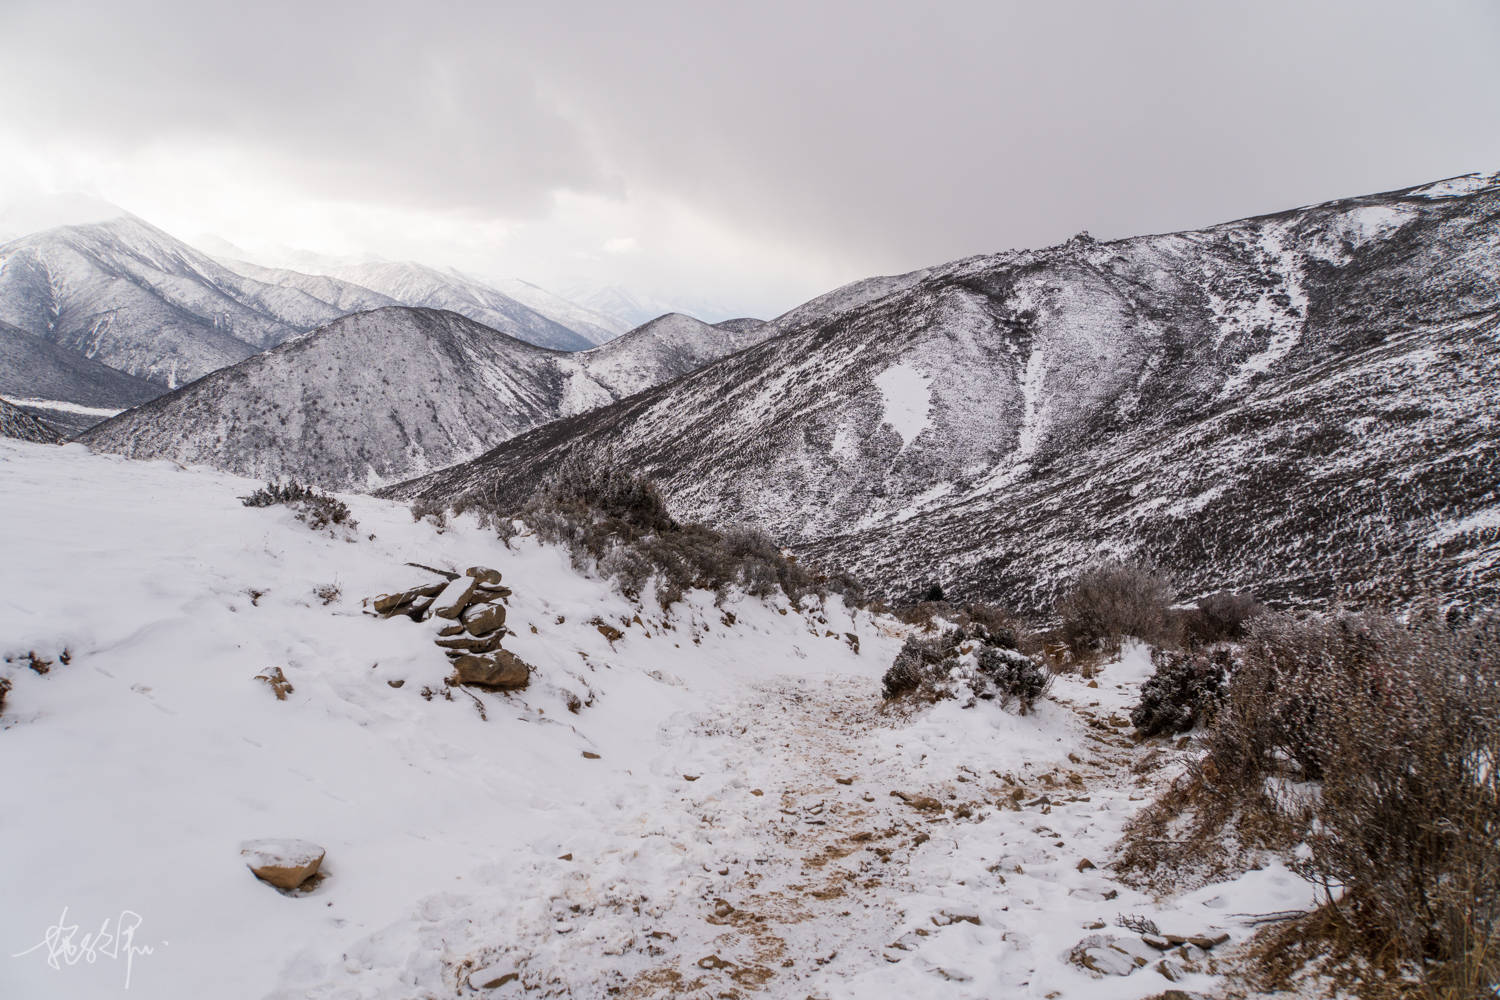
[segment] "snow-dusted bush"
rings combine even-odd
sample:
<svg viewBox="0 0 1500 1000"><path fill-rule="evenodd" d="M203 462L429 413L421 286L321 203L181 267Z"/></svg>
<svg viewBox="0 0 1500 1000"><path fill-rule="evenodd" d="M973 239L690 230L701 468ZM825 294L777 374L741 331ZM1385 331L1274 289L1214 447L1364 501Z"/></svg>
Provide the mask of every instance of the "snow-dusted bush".
<svg viewBox="0 0 1500 1000"><path fill-rule="evenodd" d="M353 519L346 504L332 495L323 493L294 481L283 483L268 482L265 487L248 496L240 498L245 507L267 507L281 504L292 510L297 518L314 530L320 530L333 525L341 525L352 530L358 528L358 522Z"/></svg>
<svg viewBox="0 0 1500 1000"><path fill-rule="evenodd" d="M1116 561L1094 566L1083 571L1056 608L1066 640L1075 651L1117 651L1121 637L1133 636L1155 645L1166 645L1173 637L1173 622L1167 611L1175 594L1171 582L1153 567L1138 562Z"/></svg>
<svg viewBox="0 0 1500 1000"><path fill-rule="evenodd" d="M1131 713L1131 722L1143 736L1149 737L1187 732L1211 717L1220 704L1233 661L1233 651L1225 645L1204 651L1184 652L1157 649L1152 655L1155 672L1142 686L1140 701Z"/></svg>
<svg viewBox="0 0 1500 1000"><path fill-rule="evenodd" d="M971 623L952 627L931 636L910 635L883 678L883 689L886 699L908 696L924 702L967 695L979 700L997 700L1007 707L1014 704L1021 715L1027 714L1051 684L1051 673L1016 648L1011 634L992 635L984 626Z"/></svg>
<svg viewBox="0 0 1500 1000"><path fill-rule="evenodd" d="M982 698L996 698L1007 706L1015 704L1020 715L1027 715L1034 707L1036 702L1051 685L1052 674L1031 658L1015 649L994 645L982 645L976 652L976 669L989 683L989 687L975 692Z"/></svg>

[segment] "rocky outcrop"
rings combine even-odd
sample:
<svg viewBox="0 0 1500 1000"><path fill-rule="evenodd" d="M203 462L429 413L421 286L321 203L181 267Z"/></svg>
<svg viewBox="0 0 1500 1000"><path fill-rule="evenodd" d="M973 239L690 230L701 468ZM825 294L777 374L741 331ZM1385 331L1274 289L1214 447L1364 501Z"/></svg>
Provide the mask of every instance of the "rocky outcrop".
<svg viewBox="0 0 1500 1000"><path fill-rule="evenodd" d="M374 614L388 619L400 615L421 622L435 616L446 621L434 641L455 666L451 683L509 691L527 687L532 668L512 652L502 649L507 609L503 602L513 592L502 584L501 573L491 568L475 566L458 575L439 571L446 580L391 594L380 594L368 602Z"/></svg>

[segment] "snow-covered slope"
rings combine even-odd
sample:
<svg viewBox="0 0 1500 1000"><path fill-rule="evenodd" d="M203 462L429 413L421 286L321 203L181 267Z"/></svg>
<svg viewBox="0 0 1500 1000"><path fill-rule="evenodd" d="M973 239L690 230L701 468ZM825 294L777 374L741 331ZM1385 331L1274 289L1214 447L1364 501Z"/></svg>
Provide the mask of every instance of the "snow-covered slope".
<svg viewBox="0 0 1500 1000"><path fill-rule="evenodd" d="M78 432L121 410L144 402L160 394L160 387L118 371L45 339L0 323L0 393L70 434Z"/></svg>
<svg viewBox="0 0 1500 1000"><path fill-rule="evenodd" d="M283 268L263 267L243 260L219 258L220 262L236 272L267 284L296 289L324 302L343 313L359 312L394 305L404 304L389 296L355 283L320 274L310 274Z"/></svg>
<svg viewBox="0 0 1500 1000"><path fill-rule="evenodd" d="M62 439L61 435L31 414L3 399L0 399L0 438L5 438L38 443L59 443Z"/></svg>
<svg viewBox="0 0 1500 1000"><path fill-rule="evenodd" d="M81 438L94 448L142 458L166 457L262 478L288 476L331 488L370 488L471 458L502 440L552 420L606 404L678 376L757 340L758 332L731 333L680 316L668 316L590 351L569 353L545 350L512 338L450 311L390 307L342 318L311 335L218 372L91 429Z"/></svg>
<svg viewBox="0 0 1500 1000"><path fill-rule="evenodd" d="M1084 235L1052 249L991 255L845 287L771 322L768 341L666 386L511 440L477 461L392 490L397 495L452 501L474 490L519 503L541 472L571 449L604 450L656 477L680 513L717 522L754 521L832 563L842 563L894 594L909 594L939 579L950 593L1038 605L1081 564L1111 553L1138 553L1166 564L1189 594L1242 585L1278 600L1404 599L1422 590L1460 598L1500 592L1500 544L1491 525L1498 502L1495 378L1500 377L1500 182L1480 174L1464 181L1342 201L1192 232L1099 243Z"/></svg>
<svg viewBox="0 0 1500 1000"><path fill-rule="evenodd" d="M953 701L909 714L881 710L878 679L902 641L898 624L841 607L690 594L669 613L625 599L524 534L505 543L464 516L440 531L394 504L350 496L358 532L313 532L284 509L241 506L254 481L60 448L0 441L0 676L10 684L0 718L7 796L0 851L11 860L0 918L0 984L6 997L317 1000L543 996L668 998L756 994L778 998L1069 996L1087 1000L1137 1000L1172 986L1154 967L1097 979L1065 956L1119 913L1140 914L1169 933L1249 935L1252 915L1304 906L1313 893L1273 860L1232 882L1156 899L1114 880L1106 861L1123 824L1181 764L1177 752L1135 746L1109 725L1132 701L1150 661L1135 647L1094 682L1063 677L1031 716ZM453 568L492 566L509 588L506 646L535 667L528 689L508 694L448 686L435 622L365 615L363 598L433 578L409 562ZM296 837L326 850L321 883L298 895L256 881L239 854L244 841ZM1214 993L1222 983L1202 970L1176 969L1177 988ZM283 701L254 676L274 665L291 685ZM1145 948L1129 931L1109 927L1125 947Z"/></svg>

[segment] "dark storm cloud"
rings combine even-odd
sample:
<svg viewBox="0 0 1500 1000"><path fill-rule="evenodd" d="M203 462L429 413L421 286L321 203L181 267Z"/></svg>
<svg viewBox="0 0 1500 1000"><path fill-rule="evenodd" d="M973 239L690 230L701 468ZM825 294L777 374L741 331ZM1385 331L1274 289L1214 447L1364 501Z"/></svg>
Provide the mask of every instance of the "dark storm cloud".
<svg viewBox="0 0 1500 1000"><path fill-rule="evenodd" d="M614 3L503 5L374 2L365 4L49 3L10 4L0 47L14 91L0 117L40 140L75 134L125 147L169 139L224 143L260 152L310 191L497 218L545 217L551 192L671 195L759 240L789 243L866 271L907 268L989 249L1053 242L1082 227L1108 237L1191 226L1500 165L1500 16L1494 3L1290 3Z"/></svg>

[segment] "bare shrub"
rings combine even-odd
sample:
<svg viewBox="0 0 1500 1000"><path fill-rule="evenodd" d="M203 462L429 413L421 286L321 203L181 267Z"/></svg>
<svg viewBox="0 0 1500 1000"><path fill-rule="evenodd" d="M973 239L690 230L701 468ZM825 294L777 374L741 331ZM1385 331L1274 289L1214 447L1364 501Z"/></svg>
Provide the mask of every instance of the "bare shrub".
<svg viewBox="0 0 1500 1000"><path fill-rule="evenodd" d="M1186 617L1187 640L1196 645L1209 645L1221 642L1236 642L1244 639L1246 623L1267 609L1250 595L1236 592L1222 591L1200 599L1194 612Z"/></svg>
<svg viewBox="0 0 1500 1000"><path fill-rule="evenodd" d="M762 598L779 590L795 601L806 595L840 594L852 607L864 604L863 588L847 573L819 573L785 552L765 532L749 527L732 527L719 531L700 524L680 523L671 514L655 484L618 466L607 452L599 457L572 456L562 462L521 510L481 509L472 500L469 509L488 519L507 537L516 518L526 523L541 540L567 548L574 567L585 572L593 570L614 581L623 593L637 598L654 584L656 599L665 609L691 589L713 590L722 601L733 587Z"/></svg>
<svg viewBox="0 0 1500 1000"><path fill-rule="evenodd" d="M1461 630L1428 623L1393 633L1381 632L1382 647L1367 669L1338 679L1339 711L1324 718L1323 777L1310 856L1299 867L1328 891L1328 905L1352 929L1394 944L1402 957L1421 966L1426 982L1461 996L1477 996L1500 980L1500 647L1500 627L1487 622Z"/></svg>
<svg viewBox="0 0 1500 1000"><path fill-rule="evenodd" d="M344 526L352 531L358 528L358 522L351 517L349 508L344 502L333 496L293 481L282 483L268 482L265 487L246 497L240 498L245 507L267 507L281 504L292 510L297 518L314 530L321 530L332 525Z"/></svg>
<svg viewBox="0 0 1500 1000"><path fill-rule="evenodd" d="M1236 823L1240 841L1255 823L1265 830L1295 829L1307 848L1294 865L1325 890L1324 916L1362 956L1360 967L1376 971L1401 966L1415 971L1430 996L1477 997L1500 977L1500 657L1500 627L1493 617L1456 628L1439 619L1410 622L1372 614L1342 614L1305 618L1270 612L1251 621L1241 663L1230 678L1222 708L1204 737L1205 753L1187 781L1176 786L1131 833L1138 855L1154 831L1184 824L1170 817L1193 811L1190 842L1223 841L1225 824ZM1316 794L1290 794L1290 782L1316 782Z"/></svg>
<svg viewBox="0 0 1500 1000"><path fill-rule="evenodd" d="M1167 645L1175 638L1168 609L1173 597L1173 587L1166 577L1150 566L1139 562L1118 561L1095 566L1083 571L1071 589L1055 608L1062 621L1062 634L1076 651L1118 652L1121 637L1132 636L1155 645Z"/></svg>
<svg viewBox="0 0 1500 1000"><path fill-rule="evenodd" d="M313 592L325 606L331 604L339 599L342 593L341 587L336 583L331 583L318 586Z"/></svg>

